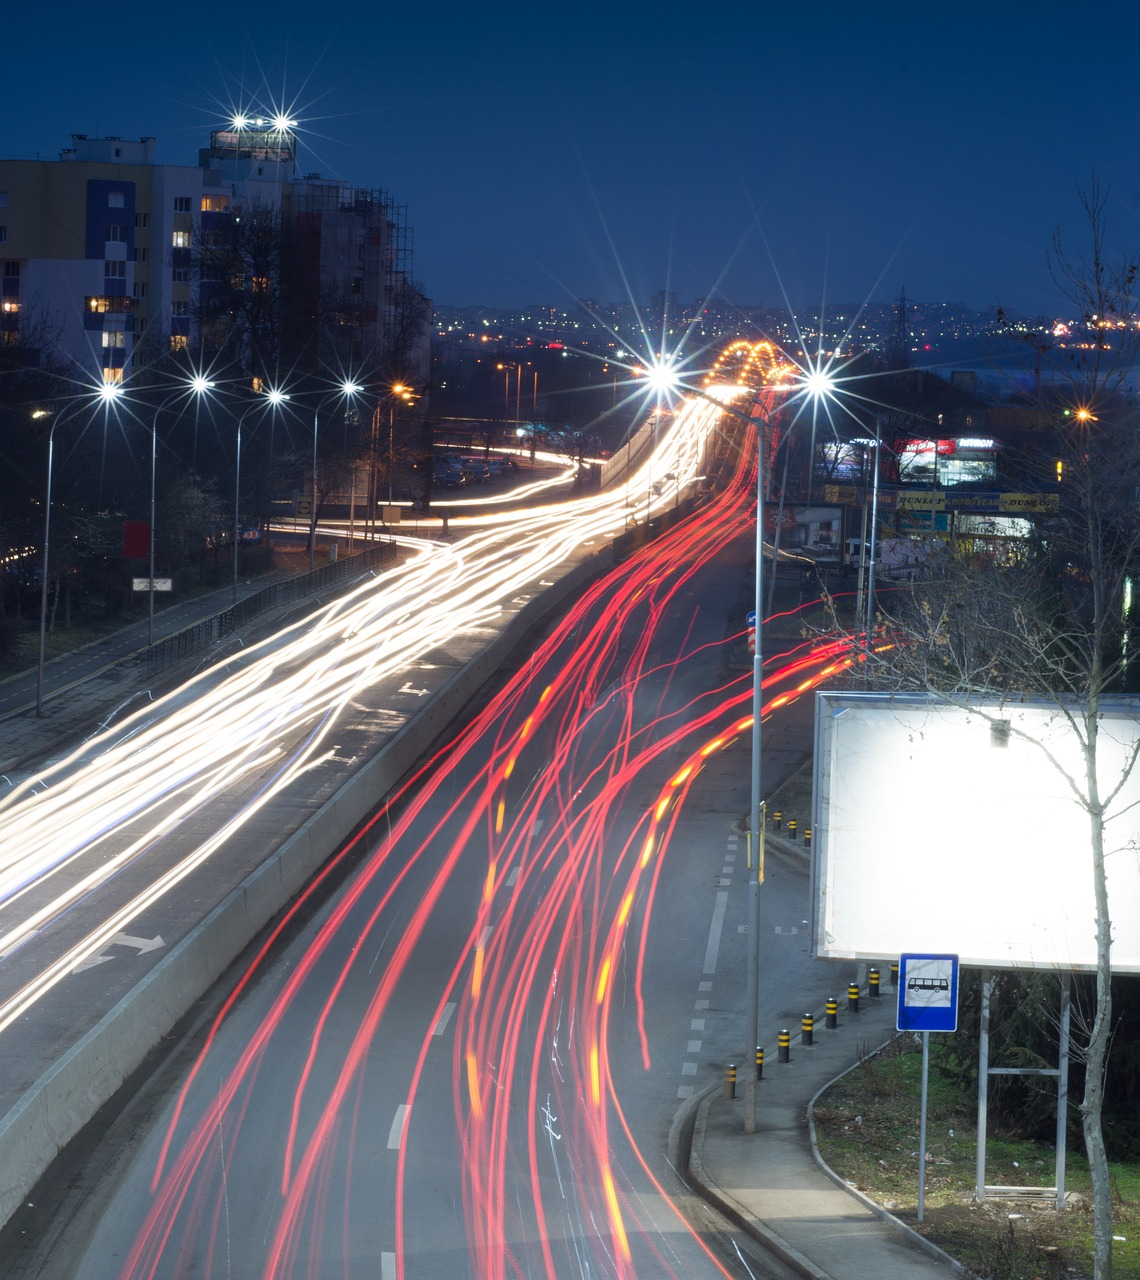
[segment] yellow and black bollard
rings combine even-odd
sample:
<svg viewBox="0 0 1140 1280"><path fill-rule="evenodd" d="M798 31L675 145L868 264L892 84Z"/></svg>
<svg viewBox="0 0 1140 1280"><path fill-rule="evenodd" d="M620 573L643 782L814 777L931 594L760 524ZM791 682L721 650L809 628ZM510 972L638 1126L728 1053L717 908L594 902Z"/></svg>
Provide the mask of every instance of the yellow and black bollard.
<svg viewBox="0 0 1140 1280"><path fill-rule="evenodd" d="M758 1081L762 1079L764 1058L764 1052L763 1048L758 1046L756 1049L756 1078Z"/></svg>
<svg viewBox="0 0 1140 1280"><path fill-rule="evenodd" d="M773 820L776 830L780 830L782 822L782 811L776 809L773 813Z"/></svg>
<svg viewBox="0 0 1140 1280"><path fill-rule="evenodd" d="M723 1097L730 1100L735 1098L736 1075L737 1073L735 1064L727 1064L724 1069L723 1080Z"/></svg>
<svg viewBox="0 0 1140 1280"><path fill-rule="evenodd" d="M806 1013L802 1016L801 1023L801 1043L806 1046L812 1045L814 1041L814 1017L811 1013Z"/></svg>
<svg viewBox="0 0 1140 1280"><path fill-rule="evenodd" d="M827 1029L837 1029L838 1000L834 997L827 997L825 1010L826 1014L825 1024Z"/></svg>
<svg viewBox="0 0 1140 1280"><path fill-rule="evenodd" d="M859 1011L859 998L860 990L858 984L852 982L848 987L847 991L848 1009L850 1013L857 1014Z"/></svg>
<svg viewBox="0 0 1140 1280"><path fill-rule="evenodd" d="M899 972L899 962L891 962L890 967L890 978L892 988L897 989Z"/></svg>
<svg viewBox="0 0 1140 1280"><path fill-rule="evenodd" d="M809 826L805 826L803 837L805 848L810 848L812 840L812 828Z"/></svg>
<svg viewBox="0 0 1140 1280"><path fill-rule="evenodd" d="M778 1061L781 1063L786 1063L790 1061L790 1034L787 1028L779 1031L777 1039L778 1041Z"/></svg>
<svg viewBox="0 0 1140 1280"><path fill-rule="evenodd" d="M868 993L871 998L878 998L880 995L880 972L878 968L870 968L868 972L868 984L869 988Z"/></svg>
<svg viewBox="0 0 1140 1280"><path fill-rule="evenodd" d="M798 823L796 819L789 819L787 826L788 838L793 840L796 838L798 827Z"/></svg>

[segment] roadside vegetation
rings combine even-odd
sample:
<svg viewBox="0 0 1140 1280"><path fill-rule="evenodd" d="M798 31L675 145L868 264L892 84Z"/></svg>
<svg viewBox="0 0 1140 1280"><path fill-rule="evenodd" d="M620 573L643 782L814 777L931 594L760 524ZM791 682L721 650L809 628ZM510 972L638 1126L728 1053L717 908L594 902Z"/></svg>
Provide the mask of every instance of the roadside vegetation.
<svg viewBox="0 0 1140 1280"><path fill-rule="evenodd" d="M970 1274L991 1280L1085 1280L1093 1275L1093 1223L1090 1176L1077 1129L1070 1139L1065 1182L1068 1208L1059 1214L1051 1196L975 1199L976 1087L970 1089L952 1036L932 1036L927 1123L927 1165L923 1224L917 1222L921 1047L917 1037L903 1034L838 1081L816 1103L813 1114L818 1149L826 1163L840 1177L960 1262ZM1052 1083L1039 1086L1038 1103L1019 1124L1011 1098L991 1109L986 1154L986 1185L1054 1187L1055 1144L1040 1134ZM1117 1116L1109 1128L1114 1138L1109 1163L1113 1216L1112 1264L1115 1280L1140 1280L1140 1116Z"/></svg>

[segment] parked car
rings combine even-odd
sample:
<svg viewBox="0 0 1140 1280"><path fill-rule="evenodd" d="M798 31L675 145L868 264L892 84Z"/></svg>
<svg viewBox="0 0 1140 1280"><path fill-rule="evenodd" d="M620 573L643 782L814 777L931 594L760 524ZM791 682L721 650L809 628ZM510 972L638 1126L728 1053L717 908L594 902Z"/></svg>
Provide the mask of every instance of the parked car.
<svg viewBox="0 0 1140 1280"><path fill-rule="evenodd" d="M449 488L458 488L466 486L469 482L469 477L462 467L447 465L436 465L433 471L433 483L436 487Z"/></svg>
<svg viewBox="0 0 1140 1280"><path fill-rule="evenodd" d="M480 458L472 457L461 457L460 462L461 467L470 474L471 479L477 483L487 483L491 477L491 472L487 462Z"/></svg>

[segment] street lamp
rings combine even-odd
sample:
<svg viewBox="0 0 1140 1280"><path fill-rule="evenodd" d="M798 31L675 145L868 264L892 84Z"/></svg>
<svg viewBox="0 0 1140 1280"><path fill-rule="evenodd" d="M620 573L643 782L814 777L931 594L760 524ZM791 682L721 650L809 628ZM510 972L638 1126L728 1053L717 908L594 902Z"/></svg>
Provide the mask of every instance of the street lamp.
<svg viewBox="0 0 1140 1280"><path fill-rule="evenodd" d="M54 415L48 437L46 494L42 566L36 690L36 717L42 717L44 672L45 668L47 607L49 570L50 528L54 448L54 435L57 427L81 409L89 405L92 401L84 399ZM121 385L106 383L100 386L96 394L96 401L108 406L121 392ZM46 416L46 411L38 411L34 417Z"/></svg>
<svg viewBox="0 0 1140 1280"><path fill-rule="evenodd" d="M309 571L313 573L317 520L317 458L319 427L319 415L325 405L338 397L352 397L363 389L361 385L349 380L344 380L339 387L321 400L314 411L312 462L312 509L310 515L310 528L308 549Z"/></svg>
<svg viewBox="0 0 1140 1280"><path fill-rule="evenodd" d="M254 410L268 408L274 410L281 404L289 399L288 395L278 389L272 389L263 393L260 399L250 406L240 415L237 426L236 435L235 489L232 558L232 604L236 607L238 580L238 553L240 533L240 487L242 427L246 417Z"/></svg>
<svg viewBox="0 0 1140 1280"><path fill-rule="evenodd" d="M746 991L747 1013L747 1053L752 1054L758 1045L760 883L763 876L762 860L763 806L761 784L763 685L763 656L762 633L766 437L770 430L770 409L764 406L758 426L755 544L756 566L753 610L755 634L752 699L750 804L748 933L749 949ZM792 381L770 389L788 391L814 406L833 394L834 382L823 368L811 367ZM663 393L681 388L677 366L669 360L658 360L646 370L646 376L659 401ZM756 1132L756 1079L754 1069L745 1069L745 1133ZM723 412L751 423L758 421L703 390L687 386L683 389L713 403Z"/></svg>

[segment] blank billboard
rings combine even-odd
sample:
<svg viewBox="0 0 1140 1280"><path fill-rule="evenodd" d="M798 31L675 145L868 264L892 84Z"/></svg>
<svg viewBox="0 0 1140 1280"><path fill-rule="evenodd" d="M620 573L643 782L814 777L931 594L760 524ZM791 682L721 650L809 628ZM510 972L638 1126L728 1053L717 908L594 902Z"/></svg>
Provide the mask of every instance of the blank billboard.
<svg viewBox="0 0 1140 1280"><path fill-rule="evenodd" d="M817 694L814 786L813 949L821 957L881 960L912 952L958 954L963 965L1074 970L1095 967L1095 912L1089 818L1083 804L1085 767L1079 740L1056 702L976 700L960 708L925 696L821 692ZM1120 788L1108 809L1105 844L1115 972L1140 974L1140 764L1130 768L1140 744L1140 703L1123 699L1107 703L1099 722L1098 778L1102 796Z"/></svg>

